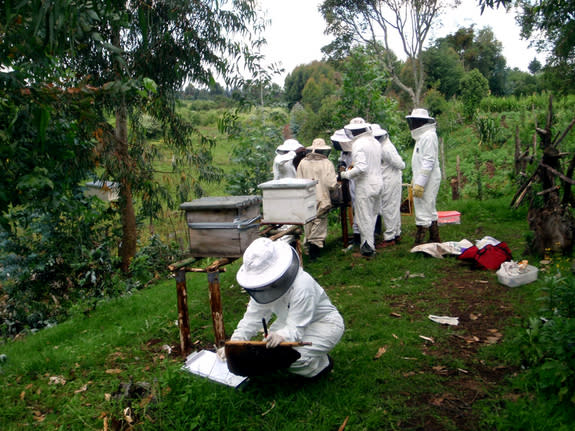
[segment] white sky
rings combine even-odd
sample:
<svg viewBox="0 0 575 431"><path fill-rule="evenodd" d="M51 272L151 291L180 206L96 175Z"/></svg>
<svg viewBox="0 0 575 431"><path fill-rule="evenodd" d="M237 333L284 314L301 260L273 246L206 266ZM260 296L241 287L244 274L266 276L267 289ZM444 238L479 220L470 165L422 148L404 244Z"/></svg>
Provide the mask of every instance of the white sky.
<svg viewBox="0 0 575 431"><path fill-rule="evenodd" d="M275 82L282 86L286 75L299 65L322 59L321 47L327 44L333 39L323 34L325 22L318 10L321 0L260 0L261 6L271 21L265 34L268 44L264 52L269 63L280 63L285 70L284 74L275 78ZM528 47L529 42L521 39L518 26L516 25L513 12L507 13L501 8L493 10L487 8L482 16L476 0L462 0L462 5L455 10L443 15L427 41L428 45L431 40L456 32L458 28L471 26L474 22L477 30L490 26L495 34L495 38L502 43L504 56L508 67L527 71L527 67L533 58L537 57L541 63L545 63L543 55ZM398 43L394 51L399 58L405 58L401 47Z"/></svg>

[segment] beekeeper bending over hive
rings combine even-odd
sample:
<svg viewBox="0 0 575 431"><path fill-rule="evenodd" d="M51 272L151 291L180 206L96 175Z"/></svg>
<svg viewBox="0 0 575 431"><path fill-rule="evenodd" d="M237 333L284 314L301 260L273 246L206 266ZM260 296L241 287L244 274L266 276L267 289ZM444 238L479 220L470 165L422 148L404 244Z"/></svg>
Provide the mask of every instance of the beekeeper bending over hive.
<svg viewBox="0 0 575 431"><path fill-rule="evenodd" d="M285 178L296 178L296 170L300 160L305 154L305 148L295 139L286 139L281 145L276 148L276 155L273 162L273 170L274 180L277 180Z"/></svg>
<svg viewBox="0 0 575 431"><path fill-rule="evenodd" d="M251 297L244 315L230 338L234 341L246 341L255 336L262 327L262 318L269 322L273 315L277 318L271 325L266 340L266 347L272 349L284 341L296 341L311 342L311 345L295 347L301 356L287 369L292 373L309 378L319 377L329 373L333 366L333 361L328 354L340 340L344 330L344 323L342 317L321 286L306 272L301 268L297 252L290 246L284 242L273 241L267 238L258 238L244 251L243 262L236 276L238 282Z"/></svg>
<svg viewBox="0 0 575 431"><path fill-rule="evenodd" d="M426 232L429 231L430 237L430 242L441 242L439 234L438 219L436 207L436 200L441 180L441 172L439 163L438 142L435 119L429 116L427 109L416 108L406 117L412 137L415 141L415 146L412 157L412 184L414 201L415 221L417 227L414 245L425 243Z"/></svg>
<svg viewBox="0 0 575 431"><path fill-rule="evenodd" d="M375 254L374 234L377 216L380 208L381 191L383 182L381 172L382 149L380 143L374 138L369 124L361 118L354 118L344 128L347 135L352 139L352 157L353 167L349 170L340 173L341 179L353 179L355 183L355 197L354 216L360 231L361 240L360 253L365 256L371 256Z"/></svg>

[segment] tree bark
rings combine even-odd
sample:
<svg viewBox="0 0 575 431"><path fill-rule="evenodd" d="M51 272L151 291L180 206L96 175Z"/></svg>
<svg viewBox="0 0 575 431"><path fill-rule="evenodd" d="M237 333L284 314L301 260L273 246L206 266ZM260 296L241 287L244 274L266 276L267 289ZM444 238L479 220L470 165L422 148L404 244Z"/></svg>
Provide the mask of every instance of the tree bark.
<svg viewBox="0 0 575 431"><path fill-rule="evenodd" d="M119 248L119 255L121 259L121 269L126 275L129 271L130 263L136 252L137 238L136 221L132 195L132 185L130 179L131 166L128 143L127 106L123 95L115 112L115 149L118 160L118 172L111 173L117 177L120 187L119 193L120 197L119 202L122 227L122 239ZM119 28L115 28L112 39L115 46L121 49L120 35ZM114 65L117 78L120 81L122 77L122 67L117 61Z"/></svg>
<svg viewBox="0 0 575 431"><path fill-rule="evenodd" d="M122 101L116 111L116 151L121 171L119 180L120 186L120 209L122 228L122 239L119 249L119 253L121 260L121 268L124 273L128 273L131 261L135 255L137 244L137 233L135 212L133 202L131 183L129 179L130 165L130 158L128 148L127 125L127 111L125 103Z"/></svg>

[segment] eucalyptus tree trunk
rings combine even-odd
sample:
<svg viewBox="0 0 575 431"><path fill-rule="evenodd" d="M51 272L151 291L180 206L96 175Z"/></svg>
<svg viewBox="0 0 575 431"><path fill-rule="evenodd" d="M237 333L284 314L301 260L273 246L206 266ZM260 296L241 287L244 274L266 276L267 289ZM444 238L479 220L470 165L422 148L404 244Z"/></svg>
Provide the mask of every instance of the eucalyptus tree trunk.
<svg viewBox="0 0 575 431"><path fill-rule="evenodd" d="M137 238L136 220L129 172L130 166L130 158L128 148L127 117L127 109L123 97L116 111L115 135L116 137L116 152L118 159L118 164L121 168L121 172L119 180L120 186L120 209L122 228L122 239L119 248L119 253L121 260L121 268L124 273L129 272L130 263L136 252Z"/></svg>
<svg viewBox="0 0 575 431"><path fill-rule="evenodd" d="M119 247L119 255L121 259L121 269L124 273L128 273L131 261L136 252L137 238L136 221L135 212L133 204L132 185L130 172L131 166L128 144L127 104L124 95L122 95L115 111L115 151L117 159L117 165L118 172L113 173L117 178L120 185L119 193L120 197L119 201L122 229L122 238ZM119 27L114 30L113 41L115 46L119 48L121 47ZM122 76L122 66L116 62L114 66L116 73L116 77L119 81Z"/></svg>

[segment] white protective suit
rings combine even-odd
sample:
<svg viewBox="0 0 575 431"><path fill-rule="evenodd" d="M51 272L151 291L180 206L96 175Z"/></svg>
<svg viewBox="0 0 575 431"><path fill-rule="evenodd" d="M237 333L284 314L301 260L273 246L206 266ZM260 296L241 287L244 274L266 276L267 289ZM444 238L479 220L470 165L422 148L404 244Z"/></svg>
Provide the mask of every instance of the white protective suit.
<svg viewBox="0 0 575 431"><path fill-rule="evenodd" d="M297 170L297 178L317 180L316 189L317 213L327 209L331 206L331 200L329 191L334 188L337 182L337 177L334 166L328 158L322 154L311 152L299 164ZM324 214L304 225L305 242L323 248L328 228L327 210Z"/></svg>
<svg viewBox="0 0 575 431"><path fill-rule="evenodd" d="M424 190L423 197L421 198L414 197L415 222L417 226L429 227L433 221L438 219L436 207L436 200L441 180L441 172L439 163L438 144L438 138L436 132L436 123L424 125L411 131L412 138L416 141L412 157L412 166L413 184L423 186Z"/></svg>
<svg viewBox="0 0 575 431"><path fill-rule="evenodd" d="M294 165L293 161L297 154L293 151L290 151L285 154L277 154L274 159L273 164L273 179L276 180L287 178L296 178L296 169Z"/></svg>
<svg viewBox="0 0 575 431"><path fill-rule="evenodd" d="M357 224L359 228L361 239L361 246L365 243L375 251L374 236L375 226L381 203L381 191L383 183L381 172L382 149L380 143L375 139L370 131L358 135L354 140L352 147L352 160L353 166L351 169L341 173L341 178L354 180L355 184L355 193L354 220Z"/></svg>
<svg viewBox="0 0 575 431"><path fill-rule="evenodd" d="M340 340L345 329L344 322L342 317L321 286L307 273L303 269L299 268L296 278L286 293L276 300L267 304L261 304L250 298L246 312L232 335L230 340L249 340L256 335L262 327L262 317L269 321L272 315L277 316L268 331L278 333L287 341L296 341L311 342L311 345L294 347L302 356L289 367L290 372L306 377L313 377L326 368L329 363L328 354Z"/></svg>
<svg viewBox="0 0 575 431"><path fill-rule="evenodd" d="M390 241L401 235L401 212L400 210L402 198L402 170L405 169L405 163L399 154L388 136L383 138L382 147L382 168L383 188L381 196L381 208L380 213L385 226L384 241Z"/></svg>

